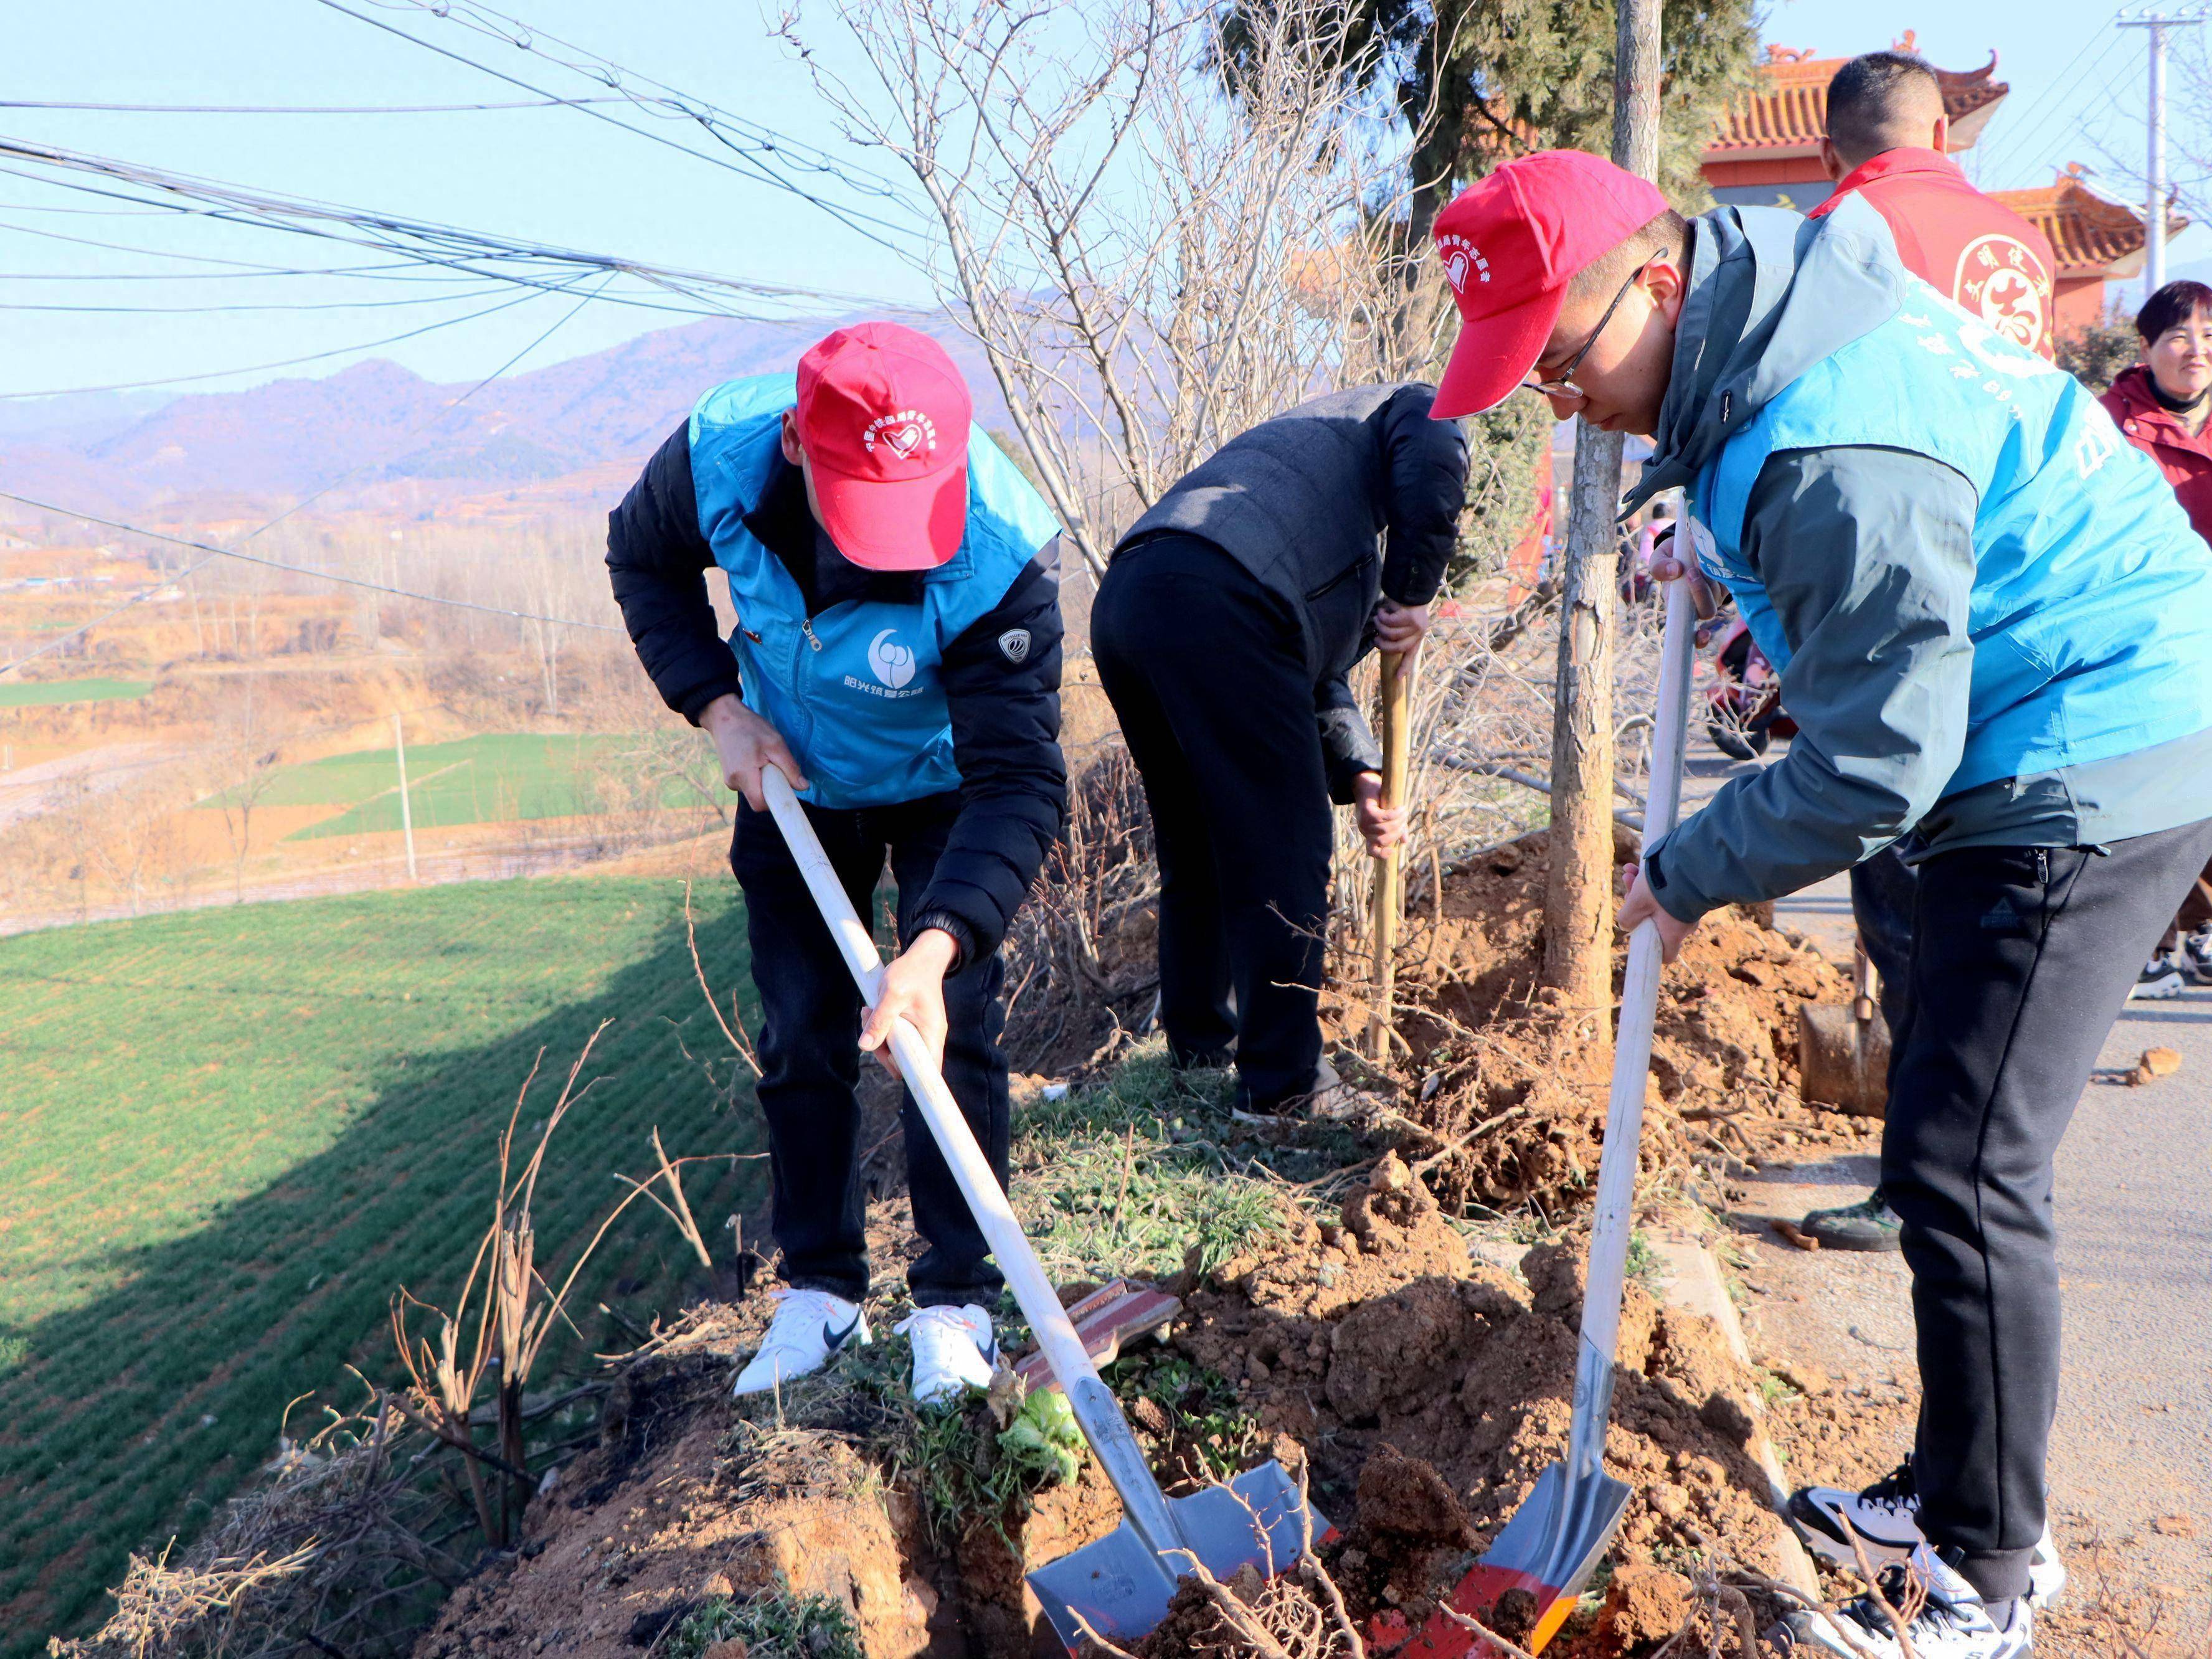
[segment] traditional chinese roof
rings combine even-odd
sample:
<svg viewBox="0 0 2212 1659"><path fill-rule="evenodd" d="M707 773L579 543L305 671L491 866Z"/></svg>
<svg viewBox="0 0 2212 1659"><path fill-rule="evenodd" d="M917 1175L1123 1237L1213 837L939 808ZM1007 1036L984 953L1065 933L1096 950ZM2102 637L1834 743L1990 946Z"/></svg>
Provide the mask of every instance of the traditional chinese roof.
<svg viewBox="0 0 2212 1659"><path fill-rule="evenodd" d="M1767 62L1759 67L1759 82L1748 96L1726 114L1704 153L1706 161L1814 156L1826 128L1826 96L1829 83L1848 58L1814 58L1809 52L1769 45ZM1994 51L1988 64L1974 71L1936 70L1950 125L1948 149L1953 154L1970 148L2010 88L1993 79L1997 60ZM1898 50L1912 51L1915 39L1911 32L1894 45Z"/></svg>
<svg viewBox="0 0 2212 1659"><path fill-rule="evenodd" d="M1992 198L2033 223L2049 238L2057 258L2057 276L2132 277L2142 270L2147 239L2145 220L2130 208L2100 194L2089 185L2078 162L2061 171L2051 185L2033 189L1991 191ZM2169 214L2168 237L2186 227L2187 220Z"/></svg>

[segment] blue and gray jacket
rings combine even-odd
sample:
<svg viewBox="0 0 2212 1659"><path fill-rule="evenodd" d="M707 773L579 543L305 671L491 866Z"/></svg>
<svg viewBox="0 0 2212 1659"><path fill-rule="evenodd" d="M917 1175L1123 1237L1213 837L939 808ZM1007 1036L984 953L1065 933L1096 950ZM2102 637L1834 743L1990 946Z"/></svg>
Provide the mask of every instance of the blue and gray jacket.
<svg viewBox="0 0 2212 1659"><path fill-rule="evenodd" d="M1722 208L1695 221L1692 269L1654 455L1630 501L1682 485L1699 562L1732 591L1758 642L1781 672L1781 697L1801 731L1784 760L1730 783L1646 854L1655 897L1677 918L1796 891L1903 838L1915 858L1972 845L2095 845L2212 817L2212 562L2155 467L2123 439L2094 398L2069 375L1997 336L1903 270L1885 222L1863 201L1814 222L1779 210Z"/></svg>
<svg viewBox="0 0 2212 1659"><path fill-rule="evenodd" d="M810 781L805 799L820 810L863 810L957 793L958 811L915 927L945 926L961 943L963 960L994 951L1061 827L1066 780L1058 740L1061 633L1055 570L1057 526L1039 495L981 429L970 429L968 533L951 562L925 573L869 573L842 558L813 519L800 472L781 454L781 417L796 401L792 375L741 379L709 391L611 516L607 561L615 594L641 661L665 702L693 722L716 697L735 693L783 736ZM725 573L738 626L724 641L707 591L705 572L716 565Z"/></svg>

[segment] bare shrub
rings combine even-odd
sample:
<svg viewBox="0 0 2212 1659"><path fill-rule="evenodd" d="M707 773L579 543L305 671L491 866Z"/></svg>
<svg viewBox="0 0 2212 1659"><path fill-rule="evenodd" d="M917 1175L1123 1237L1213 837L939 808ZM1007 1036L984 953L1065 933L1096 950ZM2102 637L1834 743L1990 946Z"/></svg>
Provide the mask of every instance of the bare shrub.
<svg viewBox="0 0 2212 1659"><path fill-rule="evenodd" d="M1407 145L1395 111L1364 89L1381 48L1358 39L1355 11L1299 0L1242 20L1233 98L1224 85L1224 16L1216 8L1117 0L1068 29L1048 9L1017 10L981 0L803 0L783 27L856 142L888 153L914 177L943 235L926 265L947 304L981 345L1039 483L1094 573L1122 524L1228 438L1329 386L1404 378L1432 359L1443 307L1406 305L1412 289L1439 285L1431 266L1402 257ZM817 19L856 42L874 83L848 86L806 47Z"/></svg>

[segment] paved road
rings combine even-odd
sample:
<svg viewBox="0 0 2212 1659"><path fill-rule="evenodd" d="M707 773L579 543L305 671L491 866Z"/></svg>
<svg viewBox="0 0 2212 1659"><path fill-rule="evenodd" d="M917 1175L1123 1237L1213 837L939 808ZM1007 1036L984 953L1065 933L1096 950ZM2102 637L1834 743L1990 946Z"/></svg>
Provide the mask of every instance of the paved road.
<svg viewBox="0 0 2212 1659"><path fill-rule="evenodd" d="M2057 1207L2066 1314L2063 1382L2050 1463L2057 1539L2076 1565L2094 1542L2106 1545L2122 1593L2162 1593L2171 1607L2164 1629L2191 1652L2203 1651L2212 1611L2212 988L2161 1003L2130 1005L2106 1044L2101 1065L2124 1072L2148 1045L2171 1046L2184 1056L2178 1074L2142 1088L2099 1079L2086 1090L2058 1158ZM1752 1255L1753 1346L1796 1355L1875 1390L1917 1389L1904 1272L1899 1257L1801 1252L1781 1243L1763 1220L1862 1195L1872 1178L1871 1159L1772 1171L1752 1186L1739 1212ZM1847 888L1840 878L1777 906L1779 924L1804 932L1848 963L1850 937ZM1700 799L1735 769L1704 750L1687 794Z"/></svg>

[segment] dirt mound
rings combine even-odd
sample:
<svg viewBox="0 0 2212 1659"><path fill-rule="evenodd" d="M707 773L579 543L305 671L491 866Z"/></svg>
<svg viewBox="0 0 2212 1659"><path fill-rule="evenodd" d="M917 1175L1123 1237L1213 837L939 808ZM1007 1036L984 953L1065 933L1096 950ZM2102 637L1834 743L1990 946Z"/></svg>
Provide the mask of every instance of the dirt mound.
<svg viewBox="0 0 2212 1659"><path fill-rule="evenodd" d="M1594 1011L1569 1009L1540 988L1547 837L1539 831L1445 873L1442 891L1415 909L1400 971L1401 1028L1411 1051L1397 1071L1402 1100L1395 1111L1434 1137L1435 1146L1412 1146L1425 1179L1449 1206L1472 1203L1501 1210L1533 1206L1555 1220L1577 1206L1596 1174L1609 1075L1610 1036ZM1849 981L1814 948L1775 929L1765 915L1732 908L1708 917L1662 978L1641 1161L1647 1179L1705 1164L1864 1149L1878 1133L1878 1124L1808 1104L1798 1095L1797 1011L1804 1001L1847 1002ZM1347 1042L1367 1017L1350 987L1333 1012ZM1635 853L1625 838L1615 849L1626 863Z"/></svg>
<svg viewBox="0 0 2212 1659"><path fill-rule="evenodd" d="M1416 1623L1432 1596L1456 1578L1449 1565L1492 1537L1566 1446L1581 1294L1579 1260L1566 1245L1537 1246L1523 1261L1526 1287L1474 1261L1423 1185L1394 1157L1346 1204L1342 1224L1307 1225L1284 1242L1231 1261L1188 1290L1188 1323L1174 1339L1182 1352L1238 1384L1239 1402L1267 1431L1295 1439L1311 1457L1315 1487L1326 1503L1352 1495L1354 1516L1332 1565L1356 1610L1365 1616L1397 1607ZM1632 1285L1625 1315L1607 1465L1637 1490L1621 1532L1623 1563L1641 1565L1658 1553L1723 1543L1735 1559L1769 1572L1779 1568L1780 1524L1765 1506L1765 1477L1749 1453L1756 1389L1711 1322L1665 1307Z"/></svg>

